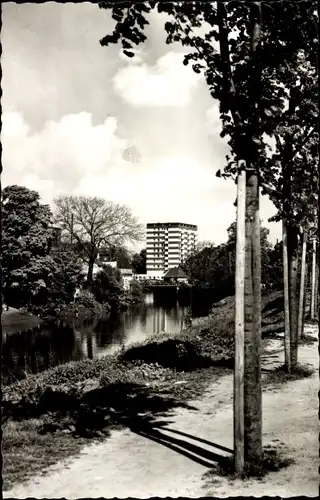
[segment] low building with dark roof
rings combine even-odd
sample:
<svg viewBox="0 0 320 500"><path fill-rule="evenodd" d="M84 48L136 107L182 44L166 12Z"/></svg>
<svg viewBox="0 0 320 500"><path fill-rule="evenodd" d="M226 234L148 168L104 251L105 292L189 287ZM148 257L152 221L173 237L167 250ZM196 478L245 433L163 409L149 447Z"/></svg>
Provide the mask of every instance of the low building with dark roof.
<svg viewBox="0 0 320 500"><path fill-rule="evenodd" d="M167 272L163 277L164 281L168 281L180 283L187 283L188 281L188 277L186 273L179 266L169 269Z"/></svg>

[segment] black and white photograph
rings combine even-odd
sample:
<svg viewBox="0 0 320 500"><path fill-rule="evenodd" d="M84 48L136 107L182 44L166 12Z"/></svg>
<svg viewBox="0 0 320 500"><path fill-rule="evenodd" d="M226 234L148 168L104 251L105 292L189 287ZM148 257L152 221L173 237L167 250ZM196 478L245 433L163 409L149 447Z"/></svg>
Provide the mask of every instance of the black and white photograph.
<svg viewBox="0 0 320 500"><path fill-rule="evenodd" d="M319 4L316 0L114 1L99 2L2 2L0 219L2 367L2 497L22 499L138 498L319 497L319 236Z"/></svg>

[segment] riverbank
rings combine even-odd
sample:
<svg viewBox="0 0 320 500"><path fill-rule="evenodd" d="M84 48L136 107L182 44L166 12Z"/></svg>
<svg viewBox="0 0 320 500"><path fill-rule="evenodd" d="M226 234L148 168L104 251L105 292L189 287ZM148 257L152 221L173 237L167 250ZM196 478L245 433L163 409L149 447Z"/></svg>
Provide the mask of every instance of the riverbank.
<svg viewBox="0 0 320 500"><path fill-rule="evenodd" d="M216 306L212 315L196 320L189 330L175 336L167 334L124 350L117 355L65 364L27 378L19 383L3 388L3 429L4 483L6 489L16 481L20 481L62 458L79 452L85 441L105 439L111 429L126 427L142 414L147 418L155 417L179 407L188 408L187 402L195 398L200 398L207 386L227 373L232 373L233 355L233 322L232 311L234 299L230 298ZM281 296L274 294L264 300L264 323L268 317L270 326L270 310L279 321ZM31 460L27 457L39 457L28 467L24 466ZM269 339L264 339L264 349L270 343Z"/></svg>
<svg viewBox="0 0 320 500"><path fill-rule="evenodd" d="M142 364L131 366L118 364L116 358L105 359L70 364L43 373L41 379L30 377L12 390L7 400L8 392L5 397L2 431L3 435L3 487L4 491L18 482L24 481L59 461L80 453L83 446L103 441L110 435L110 431L124 429L133 421L142 415L153 418L179 407L188 407L187 400L200 396L210 382L218 379L231 370L213 367L187 373L162 368L158 365Z"/></svg>
<svg viewBox="0 0 320 500"><path fill-rule="evenodd" d="M1 318L1 324L5 334L17 333L23 329L26 330L34 328L41 325L41 321L40 317L36 316L31 313L23 311L10 307L8 308L10 309L2 311Z"/></svg>
<svg viewBox="0 0 320 500"><path fill-rule="evenodd" d="M100 444L94 439L79 451L84 442L76 440L78 456L67 459L68 446L73 447L71 437L65 434L65 441L61 441L63 434L50 435L51 443L65 443L61 455L62 460L31 479L9 489L6 474L6 454L4 450L4 497L24 498L29 497L43 498L78 497L104 498L133 496L144 498L153 496L188 497L216 496L223 497L234 495L261 496L261 488L264 495L287 497L303 495L308 496L318 496L318 468L317 373L303 380L277 379L266 373L263 377L263 441L265 450L284 455L287 467L276 469L263 478L249 478L244 481L221 475L216 464L229 455L232 448L232 398L233 376L231 370L219 374L208 368L196 373L196 381L205 385L197 392L188 394L189 403L181 403L174 407L168 404L168 396L172 397L171 387L180 387L180 397L185 393L184 388L189 386L191 380L185 373L179 384L165 383L161 392L158 384L154 395L149 392L149 408L133 417L132 411L134 404L129 406L126 419ZM268 342L262 362L271 370L283 362L282 339ZM318 367L317 337L316 328L312 328L313 341L300 346L299 359L301 363ZM29 459L24 463L31 466L30 476L36 472L38 455L32 455L37 457L37 461ZM158 399L161 394L164 401L160 409ZM158 406L158 412L151 411L152 404ZM49 457L49 465L55 461ZM113 409L119 412L119 407Z"/></svg>

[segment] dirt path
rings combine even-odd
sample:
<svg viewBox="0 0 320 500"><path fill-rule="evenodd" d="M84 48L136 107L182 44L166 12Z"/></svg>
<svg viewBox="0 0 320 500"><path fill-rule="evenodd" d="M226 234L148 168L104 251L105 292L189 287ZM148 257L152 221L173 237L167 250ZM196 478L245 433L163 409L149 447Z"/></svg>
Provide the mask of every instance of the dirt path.
<svg viewBox="0 0 320 500"><path fill-rule="evenodd" d="M277 441L283 443L295 461L293 465L279 472L269 474L263 481L254 480L230 482L227 478L217 477L210 481L203 477L217 458L215 454L226 455L233 445L232 396L232 376L226 375L211 385L200 400L191 402L196 410L180 408L165 416L168 427L149 431L129 430L115 431L105 442L85 447L78 458L67 460L50 468L45 475L36 476L4 493L4 498L23 498L30 497L41 498L128 497L147 498L152 496L167 497L196 497L210 495L223 497L233 495L259 496L264 495L287 497L302 495L318 497L318 471L318 377L317 373L310 378L288 383L278 389L269 389L263 393L264 444ZM299 347L299 362L311 364L318 368L318 345ZM273 365L284 356L279 350L281 341L273 341L268 348L274 352ZM309 327L307 333L316 332L316 327ZM180 433L198 437L193 439ZM208 440L210 444L202 442L198 439Z"/></svg>

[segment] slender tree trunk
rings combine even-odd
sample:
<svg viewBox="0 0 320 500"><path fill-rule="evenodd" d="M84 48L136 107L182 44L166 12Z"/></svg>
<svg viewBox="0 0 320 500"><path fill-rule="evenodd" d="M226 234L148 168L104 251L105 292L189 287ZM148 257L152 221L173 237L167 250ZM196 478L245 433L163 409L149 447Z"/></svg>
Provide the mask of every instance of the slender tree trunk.
<svg viewBox="0 0 320 500"><path fill-rule="evenodd" d="M261 463L262 457L262 399L261 376L261 250L261 237L259 205L259 188L258 171L250 169L260 154L254 143L253 138L260 140L257 130L259 130L259 105L261 98L261 64L258 51L260 46L262 21L261 16L261 2L251 2L249 20L251 27L251 63L250 94L256 108L249 122L248 139L252 141L248 152L246 188L246 211L245 224L246 228L245 235L246 239L245 250L245 266L244 315L245 319L244 336L244 408L245 462L254 463Z"/></svg>
<svg viewBox="0 0 320 500"><path fill-rule="evenodd" d="M291 358L290 354L291 350L290 333L290 318L289 295L289 278L288 259L287 236L287 227L284 218L282 222L283 244L283 274L284 286L284 324L285 328L284 335L285 366L289 374L291 371Z"/></svg>
<svg viewBox="0 0 320 500"><path fill-rule="evenodd" d="M316 272L315 289L315 318L316 318L319 305L319 266L320 265L316 264Z"/></svg>
<svg viewBox="0 0 320 500"><path fill-rule="evenodd" d="M288 225L288 251L289 273L289 294L290 316L290 335L291 353L290 351L291 359L291 368L293 370L298 361L298 301L297 297L298 271L298 236L296 228Z"/></svg>
<svg viewBox="0 0 320 500"><path fill-rule="evenodd" d="M91 329L86 332L86 336L87 352L88 359L93 359L93 342L92 335L92 331Z"/></svg>
<svg viewBox="0 0 320 500"><path fill-rule="evenodd" d="M260 354L261 350L261 275L260 252L260 228L259 205L259 188L257 175L252 172L247 172L246 191L246 220L245 271L244 309L245 323L244 333L245 337L244 344L245 353L244 358L244 404L245 462L260 462L262 455L262 407Z"/></svg>
<svg viewBox="0 0 320 500"><path fill-rule="evenodd" d="M312 268L311 289L311 307L310 316L311 320L315 320L315 313L316 311L315 306L315 302L316 282L316 241L314 238L313 243L312 264Z"/></svg>
<svg viewBox="0 0 320 500"><path fill-rule="evenodd" d="M236 259L235 294L236 298L235 321L235 343L234 386L234 439L235 469L238 474L242 475L244 470L244 288L245 266L245 216L246 194L246 174L244 170L238 174L237 189L237 217L236 240Z"/></svg>
<svg viewBox="0 0 320 500"><path fill-rule="evenodd" d="M93 276L94 260L92 260L90 259L88 266L87 281L86 285L88 290L91 290L93 281Z"/></svg>
<svg viewBox="0 0 320 500"><path fill-rule="evenodd" d="M73 241L73 237L74 221L74 215L72 212L71 217L71 223L70 238L70 242L72 248Z"/></svg>
<svg viewBox="0 0 320 500"><path fill-rule="evenodd" d="M0 161L0 256L2 255L2 185L1 181L2 165ZM0 257L0 309L1 314L3 310L3 281L2 262ZM0 332L2 336L2 324L0 320ZM0 348L0 354L2 358L2 342ZM6 299L5 303L8 308L8 304Z"/></svg>
<svg viewBox="0 0 320 500"><path fill-rule="evenodd" d="M304 334L304 328L306 315L307 303L307 297L308 279L308 264L306 261L305 270L305 284L304 295L303 306L302 323L301 334L301 338L303 338Z"/></svg>
<svg viewBox="0 0 320 500"><path fill-rule="evenodd" d="M92 287L93 279L93 273L94 265L96 261L97 257L97 252L94 250L93 250L89 258L88 266L87 281L87 289L91 291Z"/></svg>
<svg viewBox="0 0 320 500"><path fill-rule="evenodd" d="M306 256L307 236L305 231L302 237L303 238L302 243L301 269L300 280L300 292L299 301L298 324L298 339L300 339L302 335L303 327L303 317L304 303L305 281L306 260Z"/></svg>

